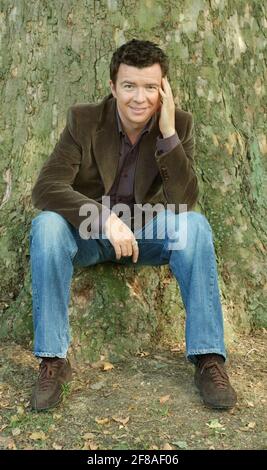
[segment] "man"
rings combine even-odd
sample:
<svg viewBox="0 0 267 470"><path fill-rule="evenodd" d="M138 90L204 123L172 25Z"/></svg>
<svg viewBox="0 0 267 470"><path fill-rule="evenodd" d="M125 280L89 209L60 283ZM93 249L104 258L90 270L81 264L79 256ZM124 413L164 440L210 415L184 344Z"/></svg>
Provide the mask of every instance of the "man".
<svg viewBox="0 0 267 470"><path fill-rule="evenodd" d="M39 411L56 406L62 400L62 385L71 380L71 367L67 355L69 340L68 307L70 288L74 266L88 266L109 261L126 264L161 265L168 263L179 285L186 311L186 352L188 359L195 364L195 382L206 405L215 408L232 408L236 401L236 394L230 384L224 365L226 354L224 344L222 311L220 301L215 256L211 228L206 218L192 209L197 200L198 188L193 159L194 149L193 123L192 114L175 107L172 92L167 78L168 58L157 45L149 41L132 40L118 48L113 54L110 66L110 81L111 93L100 104L79 104L71 107L68 113L67 123L54 150L42 169L33 190L33 203L41 212L33 221L30 235L34 332L34 353L40 360L40 372L31 400L32 408ZM147 220L139 219L139 225L135 226L136 210L142 205L161 206L161 210ZM115 207L122 204L130 211L124 219ZM186 242L181 244L180 235L186 233ZM90 220L89 212L95 216Z"/></svg>

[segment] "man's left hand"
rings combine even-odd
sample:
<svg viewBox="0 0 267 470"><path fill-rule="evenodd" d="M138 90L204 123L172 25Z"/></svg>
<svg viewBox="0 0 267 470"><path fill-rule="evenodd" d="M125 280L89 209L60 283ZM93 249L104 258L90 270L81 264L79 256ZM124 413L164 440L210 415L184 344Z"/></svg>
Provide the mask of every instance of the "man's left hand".
<svg viewBox="0 0 267 470"><path fill-rule="evenodd" d="M170 136L176 133L175 126L175 105L171 88L166 75L166 77L162 78L162 88L159 88L159 92L161 97L160 116L159 123L160 130L163 138L171 137Z"/></svg>

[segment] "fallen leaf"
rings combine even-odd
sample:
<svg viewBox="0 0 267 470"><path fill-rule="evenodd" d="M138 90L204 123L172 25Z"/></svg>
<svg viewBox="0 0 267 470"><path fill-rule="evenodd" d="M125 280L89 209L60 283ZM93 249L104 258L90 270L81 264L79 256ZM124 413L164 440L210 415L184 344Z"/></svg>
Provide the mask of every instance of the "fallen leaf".
<svg viewBox="0 0 267 470"><path fill-rule="evenodd" d="M4 446L4 448L12 450L16 450L16 446L14 440L12 438L8 437L4 437L0 436L0 442L2 449Z"/></svg>
<svg viewBox="0 0 267 470"><path fill-rule="evenodd" d="M255 406L253 402L247 401L247 405L250 407L254 407Z"/></svg>
<svg viewBox="0 0 267 470"><path fill-rule="evenodd" d="M12 435L15 436L19 435L21 433L21 429L19 428L14 428L12 431Z"/></svg>
<svg viewBox="0 0 267 470"><path fill-rule="evenodd" d="M8 424L4 424L6 425L1 426L0 431L1 433L7 426L8 428Z"/></svg>
<svg viewBox="0 0 267 470"><path fill-rule="evenodd" d="M13 423L17 421L18 421L19 417L18 419L18 415L12 415L10 418L10 422Z"/></svg>
<svg viewBox="0 0 267 470"><path fill-rule="evenodd" d="M15 407L10 407L10 400L8 398L4 398L2 397L1 399L0 408L5 408L12 409Z"/></svg>
<svg viewBox="0 0 267 470"><path fill-rule="evenodd" d="M35 432L30 435L29 438L33 440L43 440L47 439L47 437L43 431L39 431L41 432Z"/></svg>
<svg viewBox="0 0 267 470"><path fill-rule="evenodd" d="M91 363L91 367L95 369L100 369L104 371L106 371L110 370L114 368L114 366L109 362L101 360L94 363Z"/></svg>
<svg viewBox="0 0 267 470"><path fill-rule="evenodd" d="M162 396L160 399L160 403L163 404L169 400L170 399L170 395L164 395L166 396Z"/></svg>
<svg viewBox="0 0 267 470"><path fill-rule="evenodd" d="M110 419L108 418L95 418L96 423L102 425L108 424L110 421Z"/></svg>
<svg viewBox="0 0 267 470"><path fill-rule="evenodd" d="M95 435L92 433L87 433L83 435L82 434L82 438L85 440L89 440L87 441L91 440L95 438Z"/></svg>
<svg viewBox="0 0 267 470"><path fill-rule="evenodd" d="M247 427L250 429L254 429L256 426L256 422L251 422L247 424Z"/></svg>
<svg viewBox="0 0 267 470"><path fill-rule="evenodd" d="M181 449L187 449L188 447L188 445L186 441L178 441L174 442L171 442L171 444Z"/></svg>
<svg viewBox="0 0 267 470"><path fill-rule="evenodd" d="M62 450L62 446L56 443L53 443L52 445L53 449L58 450Z"/></svg>
<svg viewBox="0 0 267 470"><path fill-rule="evenodd" d="M136 355L140 357L146 357L150 355L150 353L145 351L140 351L142 352L138 352Z"/></svg>
<svg viewBox="0 0 267 470"><path fill-rule="evenodd" d="M246 425L245 427L241 427L240 426L239 431L241 431L247 432L255 428L256 426L256 422L251 422L247 424Z"/></svg>
<svg viewBox="0 0 267 470"><path fill-rule="evenodd" d="M94 369L101 369L103 364L103 361L96 361L98 362L91 363L90 366Z"/></svg>
<svg viewBox="0 0 267 470"><path fill-rule="evenodd" d="M50 433L54 431L55 429L56 431L56 425L55 424L51 424L49 428L48 429L48 433Z"/></svg>
<svg viewBox="0 0 267 470"><path fill-rule="evenodd" d="M164 443L162 449L163 450L173 450L173 447L168 443Z"/></svg>
<svg viewBox="0 0 267 470"><path fill-rule="evenodd" d="M83 447L82 450L97 450L99 446L95 443L92 441L89 441L85 442Z"/></svg>
<svg viewBox="0 0 267 470"><path fill-rule="evenodd" d="M10 439L7 447L9 450L17 450L16 444L15 443L13 439Z"/></svg>
<svg viewBox="0 0 267 470"><path fill-rule="evenodd" d="M223 430L225 429L223 425L220 423L219 423L218 419L213 419L215 420L212 420L208 423L205 424L210 428L215 429L219 429Z"/></svg>
<svg viewBox="0 0 267 470"><path fill-rule="evenodd" d="M114 367L111 363L107 362L104 362L103 366L103 370L106 371L108 371L114 369Z"/></svg>
<svg viewBox="0 0 267 470"><path fill-rule="evenodd" d="M125 426L129 421L130 417L128 416L127 418L123 418L113 417L112 418L115 422L119 423Z"/></svg>
<svg viewBox="0 0 267 470"><path fill-rule="evenodd" d="M17 412L19 415L23 415L25 412L25 410L23 406L18 406L17 408Z"/></svg>

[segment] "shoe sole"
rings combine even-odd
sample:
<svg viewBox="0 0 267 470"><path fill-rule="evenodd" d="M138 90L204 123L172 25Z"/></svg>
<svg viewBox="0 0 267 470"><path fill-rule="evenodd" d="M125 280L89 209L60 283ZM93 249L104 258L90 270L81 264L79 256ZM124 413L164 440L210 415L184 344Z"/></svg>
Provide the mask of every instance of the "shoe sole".
<svg viewBox="0 0 267 470"><path fill-rule="evenodd" d="M32 405L31 404L32 411L38 412L51 410L52 409L56 407L61 403L62 403L63 399L63 391L62 393L59 400L57 402L52 404L52 405L45 407L39 408L41 407L35 407Z"/></svg>
<svg viewBox="0 0 267 470"><path fill-rule="evenodd" d="M210 409L216 409L227 410L231 409L235 406L236 402L234 404L224 405L218 405L207 402L205 400L202 394L201 393L200 387L198 385L196 381L195 380L195 385L199 393L204 405Z"/></svg>
<svg viewBox="0 0 267 470"><path fill-rule="evenodd" d="M227 410L232 409L235 405L236 404L230 405L216 405L210 404L206 402L205 401L202 396L202 398L204 405L210 409L214 409Z"/></svg>

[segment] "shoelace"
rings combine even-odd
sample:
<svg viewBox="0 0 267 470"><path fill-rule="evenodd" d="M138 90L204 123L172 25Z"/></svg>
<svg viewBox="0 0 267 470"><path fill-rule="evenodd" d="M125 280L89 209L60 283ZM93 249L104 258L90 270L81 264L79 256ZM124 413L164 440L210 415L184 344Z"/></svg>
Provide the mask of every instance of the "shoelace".
<svg viewBox="0 0 267 470"><path fill-rule="evenodd" d="M223 367L217 362L213 360L209 360L211 361L207 361L201 366L201 370L200 372L202 375L205 369L209 369L212 379L216 385L217 387L222 389L227 388L229 381L228 375L226 373Z"/></svg>
<svg viewBox="0 0 267 470"><path fill-rule="evenodd" d="M39 388L44 391L48 389L52 384L54 382L54 378L57 371L61 366L62 368L62 362L61 360L51 361L42 361L40 365L39 382Z"/></svg>

